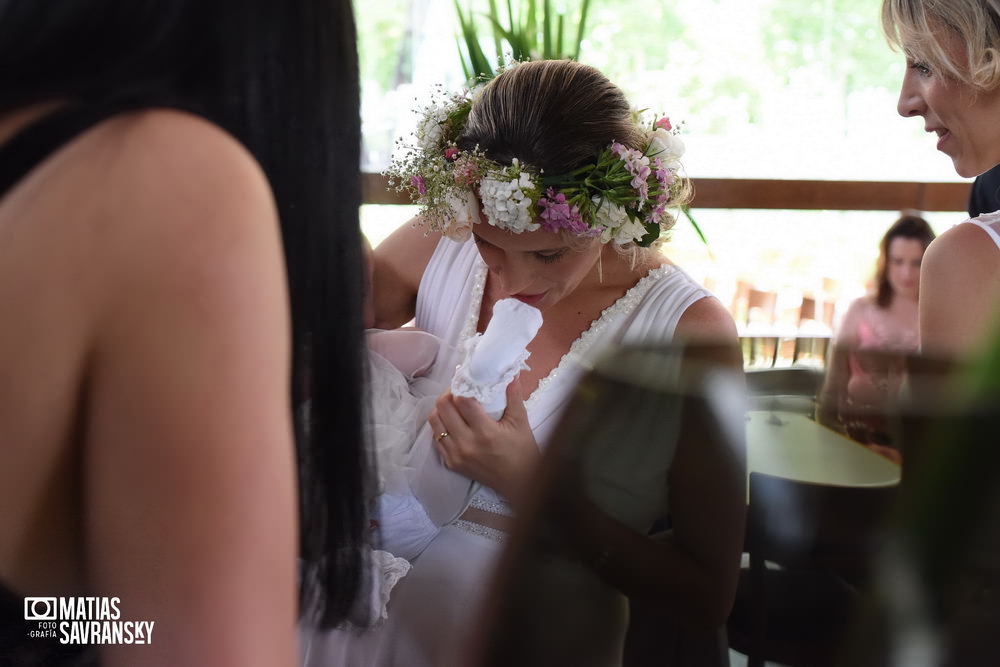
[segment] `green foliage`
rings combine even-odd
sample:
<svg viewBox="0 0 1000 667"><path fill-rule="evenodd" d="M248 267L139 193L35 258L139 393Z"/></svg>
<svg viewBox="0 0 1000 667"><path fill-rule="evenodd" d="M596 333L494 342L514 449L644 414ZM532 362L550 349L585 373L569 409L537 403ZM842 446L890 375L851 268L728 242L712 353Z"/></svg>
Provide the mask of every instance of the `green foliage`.
<svg viewBox="0 0 1000 667"><path fill-rule="evenodd" d="M459 0L454 0L459 25L459 52L464 73L470 83L490 79L495 75L497 67L507 58L517 61L529 60L578 59L588 16L590 0L581 0L576 22L576 29L572 39L567 38L566 16L553 8L552 0L542 0L540 13L538 0L507 0L503 11L498 7L497 0L489 0L489 11L482 15L486 21L487 29L483 32L481 24L476 22L473 10L463 11ZM487 56L481 43L487 36L493 41L494 57Z"/></svg>
<svg viewBox="0 0 1000 667"><path fill-rule="evenodd" d="M809 2L798 0L770 0L766 13L768 18L762 36L766 56L774 72L787 79L796 71L809 70L823 77L828 83L850 89L878 86L892 88L898 84L897 75L886 65L898 59L887 47L880 28L879 4L870 0L824 0Z"/></svg>
<svg viewBox="0 0 1000 667"><path fill-rule="evenodd" d="M355 3L355 18L357 25L360 74L364 85L375 86L381 91L389 90L411 78L412 62L408 55L412 40L406 19L409 14L408 0L381 0L376 3Z"/></svg>
<svg viewBox="0 0 1000 667"><path fill-rule="evenodd" d="M988 397L995 397L1000 396L1000 327L994 325L992 338L987 341L991 344L987 344L978 357L978 363L972 364L967 371L966 384L966 392L971 400L982 400ZM1000 318L994 318L995 324L1000 325Z"/></svg>

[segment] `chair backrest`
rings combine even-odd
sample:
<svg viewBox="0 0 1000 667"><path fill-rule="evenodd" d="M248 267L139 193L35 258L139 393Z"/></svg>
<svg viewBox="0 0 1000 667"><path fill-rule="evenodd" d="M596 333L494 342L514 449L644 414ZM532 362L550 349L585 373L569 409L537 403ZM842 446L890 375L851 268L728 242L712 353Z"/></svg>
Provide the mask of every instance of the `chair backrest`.
<svg viewBox="0 0 1000 667"><path fill-rule="evenodd" d="M672 598L665 602L655 577L671 578L670 568L654 569L638 583L645 613L629 616L626 597L604 570L609 553L619 572L630 559L650 563L642 539L657 541L649 532L667 509L666 486L682 421L699 434L698 446L725 450L739 469L744 459L743 378L736 368L740 351L736 347L676 343L657 347L626 346L608 351L582 379L548 442L530 497L524 501L493 581L467 663L485 667L569 665L580 667L620 664L635 665L648 656L650 643L660 651L653 665L676 658L671 664L692 664L687 656L696 652L725 665L726 653L715 628L681 632L674 609L670 622L657 628L656 607L681 604ZM587 544L594 539L580 532L593 517L610 517L630 539L606 545L600 554L590 555ZM738 545L742 527L722 524L712 526L715 531L731 530L732 543Z"/></svg>
<svg viewBox="0 0 1000 667"><path fill-rule="evenodd" d="M815 407L814 403L823 379L823 371L814 367L797 367L767 368L746 371L745 375L750 409L784 409L812 414Z"/></svg>
<svg viewBox="0 0 1000 667"><path fill-rule="evenodd" d="M773 325L777 318L777 292L754 288L750 288L748 292L747 303L747 315L746 324L760 324Z"/></svg>
<svg viewBox="0 0 1000 667"><path fill-rule="evenodd" d="M886 536L887 518L897 493L896 486L873 487L839 486L804 482L752 471L749 477L749 501L747 523L747 548L752 561L772 561L789 568L829 569L852 581L865 579Z"/></svg>
<svg viewBox="0 0 1000 667"><path fill-rule="evenodd" d="M746 372L747 388L748 393L752 395L797 395L816 396L823 378L823 371L809 367L787 367L766 369L751 370Z"/></svg>

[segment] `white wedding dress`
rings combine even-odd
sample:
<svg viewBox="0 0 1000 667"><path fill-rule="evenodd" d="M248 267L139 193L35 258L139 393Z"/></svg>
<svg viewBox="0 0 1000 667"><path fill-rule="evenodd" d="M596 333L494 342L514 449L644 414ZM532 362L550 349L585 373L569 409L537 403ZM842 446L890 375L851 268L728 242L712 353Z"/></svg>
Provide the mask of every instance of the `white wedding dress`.
<svg viewBox="0 0 1000 667"><path fill-rule="evenodd" d="M304 625L299 635L304 667L447 667L460 665L503 545L496 535L455 520L470 503L509 515L505 501L493 492L443 469L430 443L429 426L423 424L413 451L409 482L435 527L426 545L420 544L410 572L393 588L386 621L365 630L348 627L321 633ZM692 303L712 295L672 264L654 269L608 309L575 341L568 352L525 402L534 435L542 448L554 430L576 384L601 348L613 343L652 343L670 341L681 315ZM424 272L417 299L416 326L446 342L427 376L429 382L450 383L464 341L475 336L487 271L472 240L460 244L443 238ZM617 655L625 627L624 600L612 589L597 584L593 594L608 603L607 655ZM641 532L665 512L666 488L651 495L647 503L634 505L621 519ZM660 465L668 468L673 452L662 452Z"/></svg>

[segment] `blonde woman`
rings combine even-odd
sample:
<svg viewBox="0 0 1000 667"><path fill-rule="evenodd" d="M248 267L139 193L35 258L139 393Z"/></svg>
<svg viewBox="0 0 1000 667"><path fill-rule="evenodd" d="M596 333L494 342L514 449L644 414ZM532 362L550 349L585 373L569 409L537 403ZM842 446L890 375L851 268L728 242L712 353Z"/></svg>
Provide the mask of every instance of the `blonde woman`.
<svg viewBox="0 0 1000 667"><path fill-rule="evenodd" d="M982 174L1000 162L1000 0L886 0L883 4L883 24L890 41L906 54L907 64L897 108L902 117L922 117L925 130L936 137L937 149L950 157L958 174L966 178ZM947 230L928 249L922 266L920 316L922 350L937 355L964 356L974 351L995 328L1000 307L1000 212L985 214Z"/></svg>

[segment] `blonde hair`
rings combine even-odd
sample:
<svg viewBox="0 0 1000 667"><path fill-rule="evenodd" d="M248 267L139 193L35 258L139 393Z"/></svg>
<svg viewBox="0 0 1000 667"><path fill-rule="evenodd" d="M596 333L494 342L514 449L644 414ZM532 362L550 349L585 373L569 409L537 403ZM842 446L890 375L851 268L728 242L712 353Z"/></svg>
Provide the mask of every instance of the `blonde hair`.
<svg viewBox="0 0 1000 667"><path fill-rule="evenodd" d="M881 16L883 30L891 46L901 50L913 59L926 63L930 69L980 91L989 91L1000 88L1000 0L883 0ZM940 35L942 30L947 30L964 45L964 59L943 47Z"/></svg>

